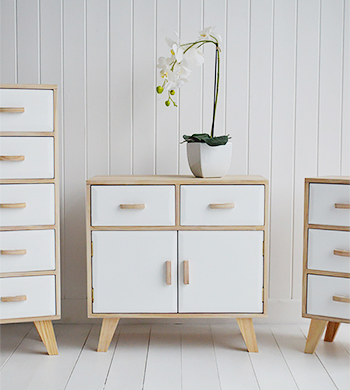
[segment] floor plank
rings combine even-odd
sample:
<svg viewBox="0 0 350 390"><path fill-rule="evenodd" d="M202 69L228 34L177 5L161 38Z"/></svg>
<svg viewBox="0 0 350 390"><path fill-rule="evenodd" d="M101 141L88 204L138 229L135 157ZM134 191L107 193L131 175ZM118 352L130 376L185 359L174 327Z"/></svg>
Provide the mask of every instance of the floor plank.
<svg viewBox="0 0 350 390"><path fill-rule="evenodd" d="M346 324L342 323L340 326L333 342L337 341L338 343L339 341L350 355L350 324Z"/></svg>

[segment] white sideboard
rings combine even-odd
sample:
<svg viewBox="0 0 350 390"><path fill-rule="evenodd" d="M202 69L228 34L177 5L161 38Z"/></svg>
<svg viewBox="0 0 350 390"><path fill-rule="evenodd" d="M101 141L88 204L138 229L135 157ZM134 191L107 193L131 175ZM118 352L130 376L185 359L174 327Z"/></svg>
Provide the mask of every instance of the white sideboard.
<svg viewBox="0 0 350 390"><path fill-rule="evenodd" d="M0 299L0 323L33 322L50 355L58 354L55 336L51 321L60 318L60 260L58 154L57 97L57 87L50 85L1 85L0 90Z"/></svg>
<svg viewBox="0 0 350 390"><path fill-rule="evenodd" d="M305 178L305 209L304 232L303 300L303 317L311 319L310 327L305 349L305 353L313 353L326 327L325 341L333 341L341 322L350 323L350 177L333 177L331 178Z"/></svg>
<svg viewBox="0 0 350 390"><path fill-rule="evenodd" d="M98 351L107 351L120 318L236 318L249 352L258 352L252 318L267 316L267 250L268 246L267 229L268 181L261 176L228 176L218 179L201 179L188 176L101 176L87 180L87 258L88 280L88 318L103 318Z"/></svg>

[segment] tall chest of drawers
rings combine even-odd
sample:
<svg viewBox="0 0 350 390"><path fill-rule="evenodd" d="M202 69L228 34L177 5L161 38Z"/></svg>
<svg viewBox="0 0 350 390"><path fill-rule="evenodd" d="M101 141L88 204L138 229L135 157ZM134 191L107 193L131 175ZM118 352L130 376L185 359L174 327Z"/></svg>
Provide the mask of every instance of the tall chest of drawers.
<svg viewBox="0 0 350 390"><path fill-rule="evenodd" d="M88 318L103 318L98 351L107 351L114 332L120 318L236 318L248 350L253 353L258 351L252 318L267 316L267 213L268 183L266 179L256 176L229 176L219 179L200 179L187 176L101 176L87 180L87 258L88 280Z"/></svg>
<svg viewBox="0 0 350 390"><path fill-rule="evenodd" d="M350 323L350 177L335 177L331 178L305 178L305 208L304 231L304 259L303 282L303 317L311 319L310 327L305 349L305 353L313 353L326 327L325 341L333 341L340 323Z"/></svg>
<svg viewBox="0 0 350 390"><path fill-rule="evenodd" d="M0 323L34 322L40 336L49 354L53 355L58 353L54 332L51 321L60 318L60 259L58 157L57 112L57 87L48 85L1 85L0 94L0 298Z"/></svg>

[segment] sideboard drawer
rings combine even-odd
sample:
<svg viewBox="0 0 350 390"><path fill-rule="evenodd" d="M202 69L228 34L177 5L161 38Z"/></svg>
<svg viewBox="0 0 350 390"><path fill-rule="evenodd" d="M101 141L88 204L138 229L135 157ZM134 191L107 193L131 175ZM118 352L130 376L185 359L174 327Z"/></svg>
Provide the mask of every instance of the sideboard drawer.
<svg viewBox="0 0 350 390"><path fill-rule="evenodd" d="M34 271L55 270L55 230L28 230L26 231L6 231L0 232L0 272L23 272Z"/></svg>
<svg viewBox="0 0 350 390"><path fill-rule="evenodd" d="M321 270L335 272L339 272L350 273L350 232L348 231L322 230L318 229L309 229L308 236L308 269Z"/></svg>
<svg viewBox="0 0 350 390"><path fill-rule="evenodd" d="M35 276L3 278L1 279L0 290L0 319L19 318L45 316L51 316L56 314L55 283L55 275L46 275L44 276Z"/></svg>
<svg viewBox="0 0 350 390"><path fill-rule="evenodd" d="M181 185L181 210L180 214L181 220L181 225L221 225L228 226L232 225L241 226L264 226L264 185Z"/></svg>
<svg viewBox="0 0 350 390"><path fill-rule="evenodd" d="M116 185L110 186L105 186L95 185L91 187L91 212L92 226L166 226L175 225L175 186L169 185L164 186L150 185L139 186L135 185L120 186Z"/></svg>
<svg viewBox="0 0 350 390"><path fill-rule="evenodd" d="M0 179L27 179L50 178L54 178L54 141L53 137L2 137L0 145Z"/></svg>
<svg viewBox="0 0 350 390"><path fill-rule="evenodd" d="M53 109L54 105L53 98L53 90L18 89L0 89L0 106L2 109L0 113L1 131L6 132L12 131L25 132L53 132L54 126L54 116Z"/></svg>
<svg viewBox="0 0 350 390"><path fill-rule="evenodd" d="M307 304L307 314L323 316L350 320L350 302L341 302L340 299L350 300L350 279L348 278L314 275L308 275Z"/></svg>
<svg viewBox="0 0 350 390"><path fill-rule="evenodd" d="M331 225L340 226L350 226L350 186L345 184L331 184L311 183L309 193L309 224Z"/></svg>
<svg viewBox="0 0 350 390"><path fill-rule="evenodd" d="M55 225L55 184L2 184L0 187L0 226L26 226L49 225Z"/></svg>

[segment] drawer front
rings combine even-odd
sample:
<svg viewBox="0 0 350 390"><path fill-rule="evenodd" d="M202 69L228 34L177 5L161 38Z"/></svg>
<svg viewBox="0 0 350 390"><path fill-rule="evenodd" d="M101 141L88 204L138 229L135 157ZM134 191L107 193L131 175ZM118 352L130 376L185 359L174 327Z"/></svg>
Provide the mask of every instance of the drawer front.
<svg viewBox="0 0 350 390"><path fill-rule="evenodd" d="M0 226L20 226L53 225L55 224L55 184L2 184L0 187Z"/></svg>
<svg viewBox="0 0 350 390"><path fill-rule="evenodd" d="M51 316L56 314L55 283L55 275L46 275L44 276L37 276L2 278L0 282L0 294L1 298L0 303L0 319L6 319L25 318L30 317ZM17 299L19 301L11 301Z"/></svg>
<svg viewBox="0 0 350 390"><path fill-rule="evenodd" d="M331 225L340 226L350 226L350 209L344 208L342 207L349 207L350 203L350 185L342 184L326 184L310 183L309 208L309 223L312 224Z"/></svg>
<svg viewBox="0 0 350 390"><path fill-rule="evenodd" d="M350 273L350 232L346 231L318 230L320 229L309 229L308 242L308 268L311 269L338 272Z"/></svg>
<svg viewBox="0 0 350 390"><path fill-rule="evenodd" d="M341 297L350 300L350 279L348 278L326 276L314 275L308 275L307 298L307 314L331 317L350 320L350 303L337 301L337 297Z"/></svg>
<svg viewBox="0 0 350 390"><path fill-rule="evenodd" d="M100 186L91 186L91 217L93 226L169 226L175 224L175 186L168 185L160 186L153 186L149 185L141 186Z"/></svg>
<svg viewBox="0 0 350 390"><path fill-rule="evenodd" d="M24 109L24 112L0 112L0 123L1 131L34 132L52 132L54 128L53 109L53 90L14 89L0 89L0 107L4 109L11 108L17 108Z"/></svg>
<svg viewBox="0 0 350 390"><path fill-rule="evenodd" d="M54 178L54 141L53 137L2 137L0 140L0 179L27 179L50 178Z"/></svg>
<svg viewBox="0 0 350 390"><path fill-rule="evenodd" d="M18 231L0 232L0 272L19 272L34 271L55 270L55 230L30 230L28 231Z"/></svg>
<svg viewBox="0 0 350 390"><path fill-rule="evenodd" d="M181 225L223 225L227 226L232 225L242 226L257 225L264 225L264 185L181 185Z"/></svg>

